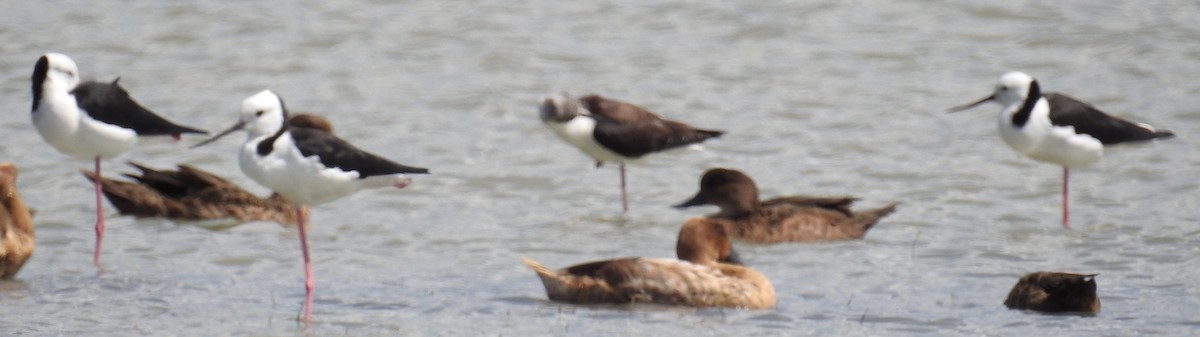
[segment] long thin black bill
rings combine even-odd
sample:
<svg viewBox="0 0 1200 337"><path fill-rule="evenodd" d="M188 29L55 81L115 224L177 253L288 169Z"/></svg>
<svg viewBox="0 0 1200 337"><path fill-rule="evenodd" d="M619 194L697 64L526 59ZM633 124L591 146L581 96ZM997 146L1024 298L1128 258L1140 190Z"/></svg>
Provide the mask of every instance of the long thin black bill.
<svg viewBox="0 0 1200 337"><path fill-rule="evenodd" d="M231 133L242 129L246 125L241 120L228 129L206 140L196 144L189 148L194 148L211 143L224 136Z"/></svg>
<svg viewBox="0 0 1200 337"><path fill-rule="evenodd" d="M945 112L950 113L966 110L995 99L995 95L993 94L971 103L950 108Z"/></svg>

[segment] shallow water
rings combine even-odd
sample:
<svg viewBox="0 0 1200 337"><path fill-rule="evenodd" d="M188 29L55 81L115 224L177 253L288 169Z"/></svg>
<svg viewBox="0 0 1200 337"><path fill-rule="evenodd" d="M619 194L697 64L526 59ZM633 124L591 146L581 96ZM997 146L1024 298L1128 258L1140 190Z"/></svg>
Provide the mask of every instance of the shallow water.
<svg viewBox="0 0 1200 337"><path fill-rule="evenodd" d="M11 118L0 119L0 161L15 161L21 169L19 187L29 205L37 209L39 249L15 281L0 281L0 332L6 335L572 335L652 334L663 336L750 335L1192 335L1200 328L1198 184L1200 117L1193 98L1200 94L1200 7L1191 1L1132 2L1122 5L1086 1L914 2L811 1L698 4L687 1L501 1L181 2L0 2L0 103ZM314 322L307 330L295 321L305 299L296 231L273 223L183 222L117 216L110 206L102 277L91 264L94 213L91 185L77 173L91 164L69 159L43 143L29 121L29 76L36 57L51 50L74 57L85 79L120 80L142 104L177 122L217 130L234 123L240 100L268 87L284 97L291 111L313 111L329 117L342 137L388 158L434 170L407 189L366 191L314 209L311 236L317 287ZM667 207L692 195L702 170L717 166L741 168L758 181L765 196L794 193L861 196L863 208L902 200L901 208L860 241L800 245L739 246L746 261L772 279L780 296L778 308L760 311L562 305L548 302L536 276L518 261L527 256L553 267L617 256L672 256L675 232L684 219L714 209L676 210ZM944 109L985 96L1001 72L1020 69L1038 77L1044 89L1070 93L1109 112L1176 131L1178 139L1109 149L1106 160L1072 173L1073 231L1059 228L1060 169L1024 158L1003 145L995 131L996 105L947 116ZM629 168L632 212L621 217L615 165L593 170L591 162L540 125L534 104L541 95L560 91L603 94L642 105L673 119L729 132L704 150L661 153ZM1006 310L1000 303L1019 276L1039 269L1097 273L1103 310L1097 317L1046 316ZM152 139L104 166L108 177L131 170L121 162L132 159L158 168L186 162L223 175L260 193L268 192L239 173L234 153L241 136L189 151L191 136L180 143Z"/></svg>

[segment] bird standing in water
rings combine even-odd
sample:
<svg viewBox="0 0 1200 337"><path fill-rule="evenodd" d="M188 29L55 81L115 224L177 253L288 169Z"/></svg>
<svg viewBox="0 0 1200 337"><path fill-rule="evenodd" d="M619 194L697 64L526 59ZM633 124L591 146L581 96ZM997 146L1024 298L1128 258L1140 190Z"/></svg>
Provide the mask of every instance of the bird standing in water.
<svg viewBox="0 0 1200 337"><path fill-rule="evenodd" d="M627 213L629 208L626 186L625 164L648 154L699 143L722 135L723 131L697 129L682 123L665 119L639 106L595 95L589 95L576 99L564 94L544 97L539 107L541 120L561 138L594 159L598 168L605 162L617 162L620 170L622 204L623 212Z"/></svg>
<svg viewBox="0 0 1200 337"><path fill-rule="evenodd" d="M1128 142L1142 141L1175 136L1169 131L1156 129L1146 124L1131 122L1105 113L1088 104L1062 94L1054 93L1042 94L1038 81L1031 76L1020 72L1010 72L1001 76L992 95L972 103L952 108L948 112L962 111L987 102L995 102L1003 107L999 116L998 125L1001 138L1014 150L1035 160L1057 164L1063 167L1062 222L1064 229L1069 229L1069 168L1089 165L1102 158L1105 146Z"/></svg>
<svg viewBox="0 0 1200 337"><path fill-rule="evenodd" d="M183 133L207 133L198 129L175 124L153 113L134 101L115 79L112 83L94 82L80 82L77 64L64 54L47 53L37 60L32 77L32 89L33 93L32 114L33 123L44 140L61 153L81 159L94 161L95 171L99 177L101 170L101 159L114 157L131 149L137 142L139 136L171 136L177 141ZM94 180L96 203L96 240L93 263L99 268L104 226L101 180Z"/></svg>
<svg viewBox="0 0 1200 337"><path fill-rule="evenodd" d="M306 276L306 299L303 319L308 322L311 318L313 295L315 285L308 248L307 231L307 206L325 203L354 193L364 188L392 187L405 188L412 182L408 174L427 174L429 169L402 165L359 149L351 144L321 129L291 126L285 123L288 113L280 97L268 90L244 99L237 124L192 148L204 145L235 131L246 129L248 135L244 144L239 151L239 166L247 176L293 201L295 205Z"/></svg>

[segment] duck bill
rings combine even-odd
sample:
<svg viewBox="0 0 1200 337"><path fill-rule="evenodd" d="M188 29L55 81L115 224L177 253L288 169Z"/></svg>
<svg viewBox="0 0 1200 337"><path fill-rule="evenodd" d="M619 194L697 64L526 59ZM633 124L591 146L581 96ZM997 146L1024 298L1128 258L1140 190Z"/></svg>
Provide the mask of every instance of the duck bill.
<svg viewBox="0 0 1200 337"><path fill-rule="evenodd" d="M718 262L736 265L744 265L737 251L731 248L729 255L722 258L718 259Z"/></svg>
<svg viewBox="0 0 1200 337"><path fill-rule="evenodd" d="M189 147L194 148L208 144L215 141L220 138L226 135L239 130L243 129L245 126L245 122L239 121L227 130L221 132L213 137Z"/></svg>
<svg viewBox="0 0 1200 337"><path fill-rule="evenodd" d="M709 204L708 199L701 193L699 192L689 200L679 204L673 206L673 207L681 209L689 207Z"/></svg>
<svg viewBox="0 0 1200 337"><path fill-rule="evenodd" d="M961 111L969 109L981 104L991 101L995 99L995 95L994 94L983 98L977 101L967 104L954 107L947 110L947 113L952 113Z"/></svg>

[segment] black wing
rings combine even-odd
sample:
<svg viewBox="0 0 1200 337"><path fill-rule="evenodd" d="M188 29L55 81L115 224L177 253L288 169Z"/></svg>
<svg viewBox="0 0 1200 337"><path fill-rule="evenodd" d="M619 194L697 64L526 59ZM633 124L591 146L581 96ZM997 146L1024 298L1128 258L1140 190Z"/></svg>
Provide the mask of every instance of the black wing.
<svg viewBox="0 0 1200 337"><path fill-rule="evenodd" d="M682 123L665 119L639 106L632 104L595 95L580 97L580 104L590 111L597 123L593 135L601 145L623 156L637 158L649 153L700 142L720 135L724 132L696 129Z"/></svg>
<svg viewBox="0 0 1200 337"><path fill-rule="evenodd" d="M183 133L194 133L207 134L203 130L177 125L155 114L134 101L124 89L115 80L111 83L93 82L82 83L72 90L79 107L95 120L134 130L139 136L162 135L177 135Z"/></svg>
<svg viewBox="0 0 1200 337"><path fill-rule="evenodd" d="M402 165L359 149L351 144L333 135L317 129L307 128L287 128L296 146L304 157L317 156L323 165L347 171L357 171L360 175L360 179L368 177L401 173L410 174L429 174L429 169Z"/></svg>
<svg viewBox="0 0 1200 337"><path fill-rule="evenodd" d="M1050 105L1050 118L1053 125L1060 126L1073 126L1076 133L1089 135L1101 141L1102 144L1114 144L1123 142L1147 140L1157 138L1172 137L1174 133L1164 130L1155 130L1117 117L1111 116L1097 109L1091 105L1059 93L1051 93L1044 95Z"/></svg>
<svg viewBox="0 0 1200 337"><path fill-rule="evenodd" d="M722 135L721 131L694 129L684 124L667 120L654 120L641 123L624 124L598 119L593 135L601 145L623 156L636 158L654 152L701 142Z"/></svg>

